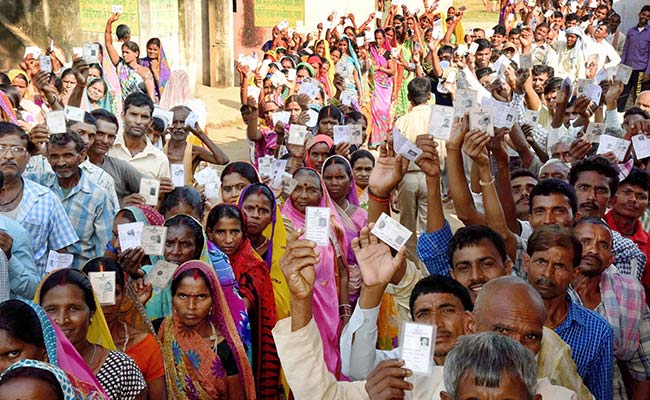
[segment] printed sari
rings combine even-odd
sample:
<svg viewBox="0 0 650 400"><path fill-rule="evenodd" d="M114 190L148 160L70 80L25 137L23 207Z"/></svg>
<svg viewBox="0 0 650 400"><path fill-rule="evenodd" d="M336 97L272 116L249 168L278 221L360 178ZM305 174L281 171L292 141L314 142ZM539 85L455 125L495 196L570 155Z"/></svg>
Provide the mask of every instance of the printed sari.
<svg viewBox="0 0 650 400"><path fill-rule="evenodd" d="M145 82L143 79L135 69L127 64L121 57L116 67L117 73L119 80L121 91L122 100L126 99L129 94L136 92L141 92L140 85Z"/></svg>
<svg viewBox="0 0 650 400"><path fill-rule="evenodd" d="M163 345L163 354L166 365L170 368L171 382L175 399L181 400L188 399L207 399L227 398L228 392L227 373L220 358L209 344L202 338L198 332L183 326L178 317L174 314L165 318L160 331L159 336ZM222 291L212 267L204 262L193 260L182 264L174 274L174 279L184 272L190 270L200 270L208 280L212 296L212 311L208 316L209 322L219 330L235 360L242 392L247 400L256 400L256 394L252 371L247 358L245 349L240 339L233 319Z"/></svg>
<svg viewBox="0 0 650 400"><path fill-rule="evenodd" d="M403 74L398 81L400 85L397 97L395 115L397 117L404 115L409 111L410 101L408 98L408 85L415 76L414 72L409 71L405 68L403 68ZM399 46L402 56L407 63L410 63L412 59L412 45L413 41L410 37L405 43Z"/></svg>
<svg viewBox="0 0 650 400"><path fill-rule="evenodd" d="M339 346L340 319L339 310L339 273L336 258L346 259L346 255L342 244L346 242L344 232L335 209L327 191L324 182L320 179L322 194L318 207L325 207L330 209L330 238L328 246L317 246L320 254L320 262L315 267L316 274L313 297L313 316L320 332L323 345L324 358L329 371L337 377L341 378L341 364ZM297 209L289 198L282 209L283 216L294 230L305 228L305 214ZM296 170L308 169L318 173L310 168L303 168Z"/></svg>
<svg viewBox="0 0 650 400"><path fill-rule="evenodd" d="M372 82L371 111L371 122L368 127L370 141L369 146L377 146L386 138L391 124L390 119L391 99L393 87L393 77L385 73L375 69L372 65L369 74L369 78ZM384 46L380 50L375 43L370 45L370 55L377 66L387 68L391 50L388 41L384 41Z"/></svg>
<svg viewBox="0 0 650 400"><path fill-rule="evenodd" d="M161 42L159 50L159 74L158 79L154 79L154 83L156 95L158 99L160 99L171 73L168 60L165 52ZM140 65L150 69L153 76L152 60L148 57L138 59L138 62Z"/></svg>
<svg viewBox="0 0 650 400"><path fill-rule="evenodd" d="M88 87L100 81L104 81L106 85L106 91L101 99L97 101L96 106L97 108L106 110L110 112L114 115L118 115L117 103L113 97L113 93L110 89L110 84L106 81L100 78L95 78L90 81L88 85L84 90L86 97L86 101L88 105L88 111L92 111L92 108L90 98L88 95Z"/></svg>

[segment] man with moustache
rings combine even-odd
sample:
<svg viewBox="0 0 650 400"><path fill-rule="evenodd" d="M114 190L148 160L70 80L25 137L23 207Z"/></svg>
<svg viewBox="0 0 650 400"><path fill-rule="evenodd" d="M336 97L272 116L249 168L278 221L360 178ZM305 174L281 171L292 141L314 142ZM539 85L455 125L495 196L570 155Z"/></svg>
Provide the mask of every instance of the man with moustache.
<svg viewBox="0 0 650 400"><path fill-rule="evenodd" d="M536 289L543 299L546 312L545 326L553 330L570 346L577 369L585 384L597 399L612 399L612 335L609 325L601 316L573 302L567 294L568 287L577 274L582 254L582 245L569 229L555 225L545 225L534 231L527 243L527 253L525 257L525 266L530 284Z"/></svg>
<svg viewBox="0 0 650 400"><path fill-rule="evenodd" d="M123 111L123 132L118 135L108 155L125 161L142 173L145 177L161 179L170 177L169 163L164 153L153 145L146 135L152 122L153 103L149 96L140 92L133 92L124 100Z"/></svg>
<svg viewBox="0 0 650 400"><path fill-rule="evenodd" d="M168 158L170 164L177 164L183 165L184 177L185 185L192 185L194 172L198 166L199 162L204 161L214 164L224 165L229 162L228 156L213 142L209 138L198 125L198 123L191 127L186 126L185 122L191 111L187 106L176 106L171 108L173 115L173 120L168 130L170 134L170 140L165 145L163 149ZM200 139L207 147L207 149L187 142L188 133L192 133Z"/></svg>
<svg viewBox="0 0 650 400"><path fill-rule="evenodd" d="M518 169L511 172L511 183L514 203L517 214L517 218L521 227L522 236L527 237L530 235L531 231L528 221L530 217L530 212L529 201L530 193L534 187L538 182L538 180L534 173L526 169ZM523 232L527 232L526 236ZM524 229L525 226L528 229Z"/></svg>
<svg viewBox="0 0 650 400"><path fill-rule="evenodd" d="M612 264L614 258L611 251L612 245L612 230L601 218L585 217L576 224L575 233L582 244L583 249L579 273L573 280L571 296L573 301L595 311L607 320L612 330L614 356L619 362L624 363L631 376L636 382L633 388L635 398L650 398L650 311L644 300L643 287L635 278L618 273ZM614 363L614 399L627 399L626 390L618 363Z"/></svg>

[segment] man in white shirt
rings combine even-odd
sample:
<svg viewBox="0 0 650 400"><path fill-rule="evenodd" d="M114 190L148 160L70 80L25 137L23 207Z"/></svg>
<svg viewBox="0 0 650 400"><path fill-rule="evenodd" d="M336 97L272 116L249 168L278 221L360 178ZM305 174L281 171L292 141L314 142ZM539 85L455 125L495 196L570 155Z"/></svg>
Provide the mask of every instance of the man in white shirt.
<svg viewBox="0 0 650 400"><path fill-rule="evenodd" d="M587 57L594 54L599 55L598 60L598 67L596 71L609 68L616 66L621 62L621 58L619 54L610 43L605 40L609 33L609 29L607 24L603 23L596 27L593 32L593 37L585 36L585 40L586 50L585 54Z"/></svg>

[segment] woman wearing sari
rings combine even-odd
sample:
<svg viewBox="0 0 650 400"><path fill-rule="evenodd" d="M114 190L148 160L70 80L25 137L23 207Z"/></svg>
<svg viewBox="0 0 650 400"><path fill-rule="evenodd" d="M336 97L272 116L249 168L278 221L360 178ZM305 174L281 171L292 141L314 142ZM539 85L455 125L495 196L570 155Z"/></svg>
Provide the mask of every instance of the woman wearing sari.
<svg viewBox="0 0 650 400"><path fill-rule="evenodd" d="M149 329L139 329L125 321L122 314L122 307L125 301L131 301L126 295L127 284L123 270L114 260L103 257L99 257L89 261L82 269L87 275L91 272L115 272L115 304L101 306L114 342L118 349L132 358L140 369L147 383L149 400L167 399L167 391L164 364L160 347L151 325L145 314L140 324ZM136 299L135 306L140 306L139 310L145 311Z"/></svg>
<svg viewBox="0 0 650 400"><path fill-rule="evenodd" d="M363 99L363 87L361 81L361 70L359 62L351 40L345 35L341 37L339 44L340 58L336 64L336 70L345 80L346 86L346 90L353 92L357 97L360 104ZM344 64L344 67L339 66L340 62Z"/></svg>
<svg viewBox="0 0 650 400"><path fill-rule="evenodd" d="M173 298L173 314L165 318L159 333L163 348L163 354L166 364L170 368L171 380L175 399L238 399L256 400L256 394L252 371L247 358L244 346L239 338L236 326L225 299L212 268L202 261L194 260L182 264L172 276L171 291Z"/></svg>
<svg viewBox="0 0 650 400"><path fill-rule="evenodd" d="M13 299L0 303L0 330L3 334L0 343L1 354L17 355L6 359L9 363L5 364L5 356L0 359L0 373L6 370L12 363L27 359L44 361L61 369L66 373L76 392L81 395L80 399L109 399L104 390L93 373L88 367L77 351L56 324L52 322L44 310L40 306L30 301Z"/></svg>
<svg viewBox="0 0 650 400"><path fill-rule="evenodd" d="M375 158L369 151L363 149L355 151L351 156L350 161L352 171L356 185L357 194L359 199L360 207L366 210L368 209L368 190L369 178L375 163Z"/></svg>
<svg viewBox="0 0 650 400"><path fill-rule="evenodd" d="M57 367L47 363L31 359L23 359L9 367L0 377L0 397L4 400L21 400L25 398L30 398L62 400L85 400L85 398L77 391L64 371Z"/></svg>
<svg viewBox="0 0 650 400"><path fill-rule="evenodd" d="M382 29L377 29L374 34L375 38L375 43L369 44L371 65L369 75L370 84L372 93L371 102L371 123L369 127L369 147L375 147L378 145L387 137L391 122L390 117L391 99L393 87L393 76L396 70L395 63L391 58L391 48Z"/></svg>
<svg viewBox="0 0 650 400"><path fill-rule="evenodd" d="M121 44L122 56L121 58L113 46L112 31L112 24L119 19L119 13L114 13L107 21L105 31L105 47L111 62L116 68L121 88L121 93L123 101L130 94L137 91L142 91L147 93L156 104L159 99L156 95L153 75L149 69L138 64L138 58L140 53L139 46L134 42L128 41ZM146 90L141 90L143 82Z"/></svg>
<svg viewBox="0 0 650 400"><path fill-rule="evenodd" d="M352 240L358 236L361 229L368 224L368 213L360 205L355 182L350 163L343 156L335 155L326 160L322 168L322 177L338 215L340 221L345 231L345 242L347 258L346 263L348 267L349 279L349 292L350 304L354 307L361 288L361 277L355 254L352 249Z"/></svg>
<svg viewBox="0 0 650 400"><path fill-rule="evenodd" d="M307 59L307 63L311 66L314 71L314 78L317 80L324 90L326 95L330 98L333 94L332 91L333 83L330 81L328 73L323 67L323 58L317 55L313 55ZM334 70L332 67L332 71Z"/></svg>
<svg viewBox="0 0 650 400"><path fill-rule="evenodd" d="M101 309L96 299L89 279L79 270L69 268L55 271L44 278L36 294L35 299L63 332L95 375L108 396L113 400L147 399L146 381L136 363L127 355L117 351Z"/></svg>
<svg viewBox="0 0 650 400"><path fill-rule="evenodd" d="M110 92L108 84L102 78L93 78L89 83L86 92L88 103L90 107L90 111L97 109L104 109L116 115L117 111L116 104Z"/></svg>
<svg viewBox="0 0 650 400"><path fill-rule="evenodd" d="M211 242L215 244L228 256L238 281L240 290L246 301L250 322L253 340L252 350L253 358L253 373L255 378L257 397L261 399L276 399L279 393L280 371L281 367L272 334L272 330L277 321L274 303L273 287L270 278L268 266L255 251L246 235L247 227L245 216L237 206L225 204L220 204L212 209L207 220L206 229Z"/></svg>
<svg viewBox="0 0 650 400"><path fill-rule="evenodd" d="M305 228L305 215L306 207L325 207L330 209L330 239L327 246L319 246L320 261L315 268L315 280L313 300L313 315L321 335L325 360L329 371L338 378L342 377L340 370L339 336L341 319L348 319L352 311L348 298L347 271L344 260L348 257L345 253L345 234L333 204L327 192L325 185L316 171L310 168L300 168L292 175L297 182L296 187L282 209L282 213L287 229L293 231Z"/></svg>
<svg viewBox="0 0 650 400"><path fill-rule="evenodd" d="M146 50L147 56L138 60L138 63L145 68L149 68L153 75L156 95L159 100L170 77L170 71L168 61L166 55L159 38L150 38L146 45Z"/></svg>
<svg viewBox="0 0 650 400"><path fill-rule="evenodd" d="M260 183L260 179L258 173L253 165L247 162L237 161L229 164L225 167L221 175L221 193L222 201L227 204L236 204L241 192L249 185L255 183Z"/></svg>
<svg viewBox="0 0 650 400"><path fill-rule="evenodd" d="M305 148L305 165L316 170L321 170L324 162L331 154L335 146L331 137L324 134L319 134L307 141Z"/></svg>

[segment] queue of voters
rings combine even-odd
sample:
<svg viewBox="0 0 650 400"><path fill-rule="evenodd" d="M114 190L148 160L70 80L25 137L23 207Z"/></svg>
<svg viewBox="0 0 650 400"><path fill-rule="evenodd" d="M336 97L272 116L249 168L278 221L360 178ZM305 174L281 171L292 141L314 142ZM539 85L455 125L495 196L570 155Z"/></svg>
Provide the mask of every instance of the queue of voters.
<svg viewBox="0 0 650 400"><path fill-rule="evenodd" d="M218 146L206 122L212 106L193 96L188 72L171 68L163 39L154 37L137 44L117 11L107 20L102 42L80 43L73 49L26 47L23 60L0 78L0 399L123 400L195 399L416 400L507 399L650 400L650 5L640 5L627 31L608 0L483 1L494 18L492 29L470 28L461 3L443 10L436 1L424 0L419 8L378 0L369 16L333 12L312 28L279 21L257 52L239 55L235 65L249 160L241 161Z"/></svg>

